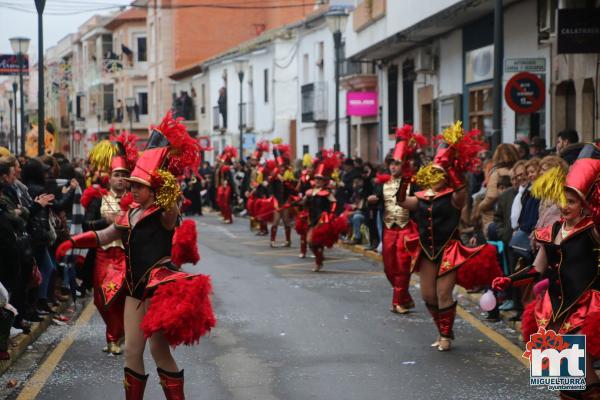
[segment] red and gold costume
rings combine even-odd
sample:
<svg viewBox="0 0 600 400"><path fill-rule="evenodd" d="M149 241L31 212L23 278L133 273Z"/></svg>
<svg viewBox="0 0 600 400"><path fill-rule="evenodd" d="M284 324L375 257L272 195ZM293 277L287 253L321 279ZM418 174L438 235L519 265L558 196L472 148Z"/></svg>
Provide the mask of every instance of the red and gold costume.
<svg viewBox="0 0 600 400"><path fill-rule="evenodd" d="M266 186L263 184L265 176L265 167L259 164L251 168L250 185L250 191L247 198L246 207L247 212L250 218L251 229L257 227L258 229L257 235L262 236L267 234L267 223L263 220L259 214L258 205L261 199L268 197L268 192ZM262 141L257 144L256 149L252 155L252 159L259 163L263 155L263 153L269 151L269 141Z"/></svg>
<svg viewBox="0 0 600 400"><path fill-rule="evenodd" d="M270 235L271 247L275 246L276 242L279 220L283 220L285 235L285 247L291 247L291 237L292 205L297 201L296 190L296 180L290 162L290 153L289 145L283 144L276 140L272 150L277 167L271 171L271 175L269 179L269 190L275 206L276 216L270 230Z"/></svg>
<svg viewBox="0 0 600 400"><path fill-rule="evenodd" d="M309 212L302 206L295 218L295 229L300 238L300 257L305 259L307 250L307 236L309 224ZM303 158L303 166L305 167L302 172L298 181L296 190L300 198L304 198L312 186L312 181L314 172L312 168L312 157L308 153Z"/></svg>
<svg viewBox="0 0 600 400"><path fill-rule="evenodd" d="M325 185L319 188L315 187L308 190L304 198L304 206L308 213L308 218L309 224L307 235L308 244L315 257L315 266L314 271L317 272L321 270L323 266L325 247L331 248L337 241L341 233L346 231L348 227L348 219L346 215L337 216L335 212L337 204L332 189L327 184L333 172L339 164L339 160L333 153L322 150L322 158L318 161L314 177L325 181Z"/></svg>
<svg viewBox="0 0 600 400"><path fill-rule="evenodd" d="M522 318L522 335L525 343L529 342L531 335L536 333L540 327L553 330L559 334L586 334L586 356L589 362L600 359L600 273L598 257L598 248L600 244L600 234L597 227L600 222L600 187L598 180L600 173L600 148L588 143L582 150L578 159L571 167L567 176L558 168L551 169L534 182L532 190L533 195L542 199L554 201L560 205L565 205L565 189L577 194L582 202L582 207L587 208L590 215L585 215L570 229L566 231L564 219L534 231L535 238L544 250L545 258L537 256L534 265L526 267L508 277L497 278L493 285L496 290L505 290L509 285L518 286L532 282L542 277L538 270L544 270L543 278L547 278L547 289L525 308ZM591 399L600 397L600 385L589 378L586 391L576 392L561 392L561 399ZM594 374L593 368L588 374Z"/></svg>
<svg viewBox="0 0 600 400"><path fill-rule="evenodd" d="M442 136L433 163L420 169L416 176L416 181L419 186L428 189L415 193L417 204L415 212L415 220L417 224L418 235L405 240L406 247L412 259L412 270L417 271L422 257L426 258L437 267L437 279L456 270L456 283L468 289L478 286L488 286L495 277L502 276L495 247L488 245L468 247L461 243L458 232L461 210L454 203L454 194L463 189L462 174L476 166L478 152L483 149L483 144L478 140L479 131L464 133L459 122L452 127L446 130ZM441 338L454 339L453 328L457 302L441 309L436 305L425 303L438 329ZM444 178L450 185L438 192L431 189Z"/></svg>
<svg viewBox="0 0 600 400"><path fill-rule="evenodd" d="M57 258L62 258L70 248L96 248L121 239L125 252L125 277L123 285L125 295L141 301L150 299L139 327L146 339L159 331L172 347L182 344L190 345L198 342L216 323L210 300L211 285L209 276L199 274L194 275L181 271L174 262L194 262L198 260L196 244L196 230L193 221L187 221L176 231L165 226L174 226L179 216L177 203L182 195L175 176L180 176L186 166L196 170L199 162L198 143L190 137L180 120L173 120L170 112L158 127L153 129L146 148L136 164L129 181L150 187L155 192L155 203L143 209L139 204L131 203L127 211L123 212L112 225L100 231L89 231L73 237L59 246L56 252ZM159 369L158 371L167 400L183 400L183 371L169 372ZM147 377L125 367L125 393L128 400L142 400ZM186 252L179 247L182 243L193 246ZM180 236L179 244L174 237Z"/></svg>
<svg viewBox="0 0 600 400"><path fill-rule="evenodd" d="M106 326L106 338L107 344L104 351L114 354L121 354L120 343L124 336L124 327L123 316L125 297L122 290L125 274L125 252L121 240L116 240L94 250L91 255L94 259L92 278L92 283L94 295L94 302ZM135 164L137 157L137 150L135 146L138 137L125 132L117 137L113 136L111 141L103 141L94 147L90 153L90 158L93 165L99 171L108 169L111 174L120 171L128 175ZM92 186L84 191L81 202L85 209L83 225L84 230L100 230L110 226L109 221L117 217L121 211L120 202L124 193L119 195L111 189L107 191L97 186ZM106 163L111 156L109 169Z"/></svg>
<svg viewBox="0 0 600 400"><path fill-rule="evenodd" d="M223 222L229 224L233 222L233 203L235 199L235 189L233 177L232 163L238 157L237 149L231 146L226 146L220 158L222 164L216 174L217 180L217 186L216 201L222 215Z"/></svg>

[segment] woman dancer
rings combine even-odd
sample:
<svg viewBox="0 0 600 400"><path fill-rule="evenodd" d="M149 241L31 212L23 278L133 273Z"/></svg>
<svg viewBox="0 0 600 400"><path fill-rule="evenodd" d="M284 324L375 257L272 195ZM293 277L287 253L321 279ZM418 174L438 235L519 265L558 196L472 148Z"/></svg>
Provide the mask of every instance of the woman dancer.
<svg viewBox="0 0 600 400"><path fill-rule="evenodd" d="M438 329L439 338L431 345L441 351L451 350L451 342L454 338L453 329L457 303L453 298L453 290L456 283L468 288L477 285L490 284L492 279L501 274L494 247L487 245L470 248L464 247L458 238L458 226L462 207L465 203L467 194L462 177L465 171L471 170L476 167L477 155L483 148L478 131L463 132L460 121L444 132L433 163L420 169L416 176L416 182L423 190L405 198L407 181L405 180L398 193L399 205L415 212L418 234L414 237L405 239L405 245L413 260L413 269L419 272L422 297ZM481 253L481 257L472 258Z"/></svg>
<svg viewBox="0 0 600 400"><path fill-rule="evenodd" d="M178 203L181 193L174 174L179 176L185 167L197 168L198 159L197 142L190 138L182 124L172 119L170 112L157 129L153 130L146 149L138 161L129 179L134 202L126 213L121 214L113 224L101 231L88 231L62 243L57 250L57 257L61 257L72 248L96 248L118 239L122 239L126 254L126 294L124 315L125 327L125 392L127 400L142 400L147 379L143 359L144 348L149 337L151 354L156 364L161 384L167 400L184 400L184 377L171 354L170 347L182 344L193 344L216 324L210 301L210 279L203 275L191 275L179 271L171 261L172 240L179 217Z"/></svg>
<svg viewBox="0 0 600 400"><path fill-rule="evenodd" d="M591 399L600 397L600 381L592 366L593 361L600 358L600 276L598 268L598 248L600 244L600 233L597 228L600 221L600 196L597 178L600 174L600 148L588 143L582 150L579 157L566 176L560 167L555 167L548 171L533 184L532 195L547 201L553 201L560 206L562 219L543 228L535 230L535 238L540 247L532 264L507 277L498 277L493 281L492 288L501 292L512 286L521 286L539 279L542 275L548 278L548 289L527 306L522 317L522 328L523 340L527 343L540 327L561 334L586 334L586 380L587 388L583 391L561 391L561 399Z"/></svg>

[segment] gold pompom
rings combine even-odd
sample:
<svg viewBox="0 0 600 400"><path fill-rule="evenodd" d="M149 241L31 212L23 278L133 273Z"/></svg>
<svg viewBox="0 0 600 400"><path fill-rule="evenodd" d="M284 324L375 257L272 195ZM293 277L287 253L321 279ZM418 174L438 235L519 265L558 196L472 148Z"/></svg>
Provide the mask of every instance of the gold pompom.
<svg viewBox="0 0 600 400"><path fill-rule="evenodd" d="M335 169L332 174L331 177L332 180L336 182L339 182L341 179L340 173L339 169Z"/></svg>
<svg viewBox="0 0 600 400"><path fill-rule="evenodd" d="M553 167L540 176L533 182L531 190L532 196L538 199L550 201L562 207L566 206L566 199L564 186L566 179L566 175L564 171L561 167Z"/></svg>
<svg viewBox="0 0 600 400"><path fill-rule="evenodd" d="M436 167L431 163L427 165L420 168L415 177L415 183L422 188L431 188L441 182L445 177L445 173L440 169Z"/></svg>
<svg viewBox="0 0 600 400"><path fill-rule="evenodd" d="M303 161L302 163L305 168L311 167L313 164L312 156L308 153L306 153L303 157Z"/></svg>
<svg viewBox="0 0 600 400"><path fill-rule="evenodd" d="M277 145L281 144L282 142L283 144L283 139L279 137L275 138L274 138L271 143Z"/></svg>
<svg viewBox="0 0 600 400"><path fill-rule="evenodd" d="M454 145L463 137L464 131L462 127L462 121L459 120L449 127L445 129L442 135L445 142L449 145Z"/></svg>
<svg viewBox="0 0 600 400"><path fill-rule="evenodd" d="M175 177L169 172L165 170L158 170L157 174L160 179L161 184L156 192L155 203L165 210L168 210L175 206L181 196L181 189Z"/></svg>
<svg viewBox="0 0 600 400"><path fill-rule="evenodd" d="M113 157L117 154L117 147L112 143L108 140L102 140L94 146L91 150L89 154L89 159L91 164L95 169L100 170L110 171L111 162Z"/></svg>
<svg viewBox="0 0 600 400"><path fill-rule="evenodd" d="M283 179L285 181L294 181L296 178L293 172L289 169L288 169L284 172Z"/></svg>
<svg viewBox="0 0 600 400"><path fill-rule="evenodd" d="M262 184L264 180L264 176L262 172L258 172L256 178L256 182L258 185Z"/></svg>

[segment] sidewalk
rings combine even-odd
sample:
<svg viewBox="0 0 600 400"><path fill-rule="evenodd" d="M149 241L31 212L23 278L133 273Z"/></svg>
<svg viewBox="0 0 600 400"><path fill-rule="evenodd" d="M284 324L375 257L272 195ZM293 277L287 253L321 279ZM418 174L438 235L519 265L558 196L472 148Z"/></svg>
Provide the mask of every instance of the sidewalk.
<svg viewBox="0 0 600 400"><path fill-rule="evenodd" d="M374 251L370 251L363 248L363 245L348 245L338 241L337 246L348 250L378 262L382 263L382 255ZM522 339L521 334L521 321L511 321L510 319L517 314L515 311L506 311L508 312L501 311L500 314L502 321L510 328L519 333L519 338ZM469 293L463 288L457 285L455 291L463 298L467 300L478 309L479 307L479 300L483 293ZM494 328L493 324L487 324L492 328ZM499 332L500 334L504 333Z"/></svg>
<svg viewBox="0 0 600 400"><path fill-rule="evenodd" d="M55 308L55 312L46 316L43 321L32 323L31 330L29 334L20 333L14 336L9 339L9 347L8 351L10 355L10 360L0 361L0 376L10 368L28 349L53 323L53 318L59 315L64 315L69 317L69 321L65 323L68 324L76 318L82 307L79 304L77 307L73 307L72 302L61 302L59 306ZM78 303L87 303L87 299L78 299ZM70 306L73 310L69 311Z"/></svg>

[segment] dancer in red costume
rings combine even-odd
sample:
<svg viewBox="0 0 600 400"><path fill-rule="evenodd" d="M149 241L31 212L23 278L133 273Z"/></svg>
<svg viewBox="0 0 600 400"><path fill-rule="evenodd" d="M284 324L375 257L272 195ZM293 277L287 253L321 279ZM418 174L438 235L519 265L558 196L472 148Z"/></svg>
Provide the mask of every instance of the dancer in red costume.
<svg viewBox="0 0 600 400"><path fill-rule="evenodd" d="M512 286L520 286L538 279L543 276L548 278L548 290L527 306L522 317L522 332L525 343L541 328L552 330L560 334L586 334L586 381L587 387L585 391L575 391L561 392L561 399L600 399L600 381L592 366L593 361L600 359L600 273L598 267L598 248L600 244L600 234L598 227L600 220L600 187L597 180L600 175L600 148L588 143L582 150L579 157L566 176L559 168L552 168L536 181L532 189L534 196L547 200L552 200L559 204L561 211L561 221L535 231L535 239L541 245L532 265L524 268L510 276L495 278L492 288L501 292Z"/></svg>
<svg viewBox="0 0 600 400"><path fill-rule="evenodd" d="M181 192L175 177L181 174L186 167L197 169L199 161L198 144L188 134L183 124L172 119L170 112L158 127L153 129L146 149L138 161L129 179L134 202L127 212L121 214L113 224L101 231L90 231L76 236L60 245L55 253L59 258L72 248L97 248L120 238L123 242L126 254L125 305L124 319L125 323L125 396L127 400L143 400L146 379L143 356L147 338L149 339L151 354L155 361L161 384L167 400L184 400L184 377L171 354L170 347L182 344L194 344L216 324L209 296L211 290L209 277L202 275L191 275L180 271L171 260L172 244L175 227L179 219L179 208L177 204L181 197Z"/></svg>
<svg viewBox="0 0 600 400"><path fill-rule="evenodd" d="M391 175L378 176L377 180L380 184L376 193L368 198L370 204L380 203L384 211L383 218L383 232L382 255L385 274L393 289L391 311L400 314L407 314L415 305L409 291L411 263L410 254L406 251L405 238L415 237L417 231L416 225L410 218L410 213L408 209L401 207L398 203L399 189L406 191L400 196L400 200L412 191L410 183L404 185L402 181L411 181L411 159L415 151L427 142L424 136L412 133L412 126L407 125L397 130L397 141L390 166Z"/></svg>
<svg viewBox="0 0 600 400"><path fill-rule="evenodd" d="M303 156L303 164L304 168L298 181L296 190L300 198L304 198L313 185L313 179L314 171L312 157L308 153ZM309 214L307 209L301 208L297 214L295 220L295 229L300 238L300 251L299 258L306 258L307 248L307 236L309 224Z"/></svg>
<svg viewBox="0 0 600 400"><path fill-rule="evenodd" d="M81 203L85 209L84 219L82 224L84 231L104 229L114 222L121 211L120 202L127 191L127 182L123 179L129 177L130 172L133 168L137 159L136 136L128 133L123 133L118 137L114 138L114 144L107 140L101 142L94 147L90 153L90 161L97 170L110 170L109 191L96 186L92 186L86 189L82 196ZM106 325L106 338L107 344L103 351L116 355L122 353L120 345L124 337L124 327L123 316L125 301L123 286L125 275L125 253L121 239L117 240L97 249L91 250L94 261L92 280L94 295L94 303ZM106 161L111 160L110 166L102 165L102 160Z"/></svg>
<svg viewBox="0 0 600 400"><path fill-rule="evenodd" d="M221 213L224 224L233 224L233 203L235 199L235 187L233 178L232 163L238 157L237 149L231 146L226 146L220 157L221 166L219 167L216 175L217 179L217 186L216 201Z"/></svg>
<svg viewBox="0 0 600 400"><path fill-rule="evenodd" d="M270 192L275 204L275 210L273 220L270 231L270 247L277 247L276 241L279 222L282 221L284 226L285 238L284 247L291 247L291 239L292 217L293 214L292 203L297 200L295 193L296 179L290 164L290 160L289 145L283 144L278 140L274 140L273 153L277 167L272 172L269 182L269 186Z"/></svg>
<svg viewBox="0 0 600 400"><path fill-rule="evenodd" d="M475 131L464 133L461 127L462 123L458 122L444 132L433 163L420 169L416 176L416 183L425 190L402 199L406 194L406 179L401 186L398 195L399 205L415 212L418 229L418 236L405 240L406 247L412 258L414 270L419 272L422 297L438 329L439 338L431 345L441 351L451 350L451 342L454 338L453 329L457 303L453 298L453 290L456 283L467 288L476 284L483 285L490 284L493 278L502 275L496 256L495 248L489 245L467 248L458 239L458 226L461 210L466 200L467 193L462 178L464 172L474 167L477 160L476 154L485 147L479 140L479 132Z"/></svg>
<svg viewBox="0 0 600 400"><path fill-rule="evenodd" d="M264 178L264 167L260 163L263 153L269 151L269 141L261 141L257 143L256 149L251 156L249 161L251 173L250 174L250 188L246 195L246 209L250 219L250 230L257 230L257 235L262 236L268 234L266 222L257 220L257 199L266 197L266 187L262 185ZM258 181L260 175L260 184Z"/></svg>
<svg viewBox="0 0 600 400"><path fill-rule="evenodd" d="M348 226L347 217L344 215L336 217L335 212L337 203L334 195L329 186L329 182L331 175L339 165L339 158L331 151L322 150L321 158L315 170L314 179L314 187L308 191L301 202L308 211L309 217L309 226L307 234L308 245L315 256L315 264L313 271L318 272L322 269L324 258L324 248L327 247L331 248L338 239L339 235L347 230Z"/></svg>

